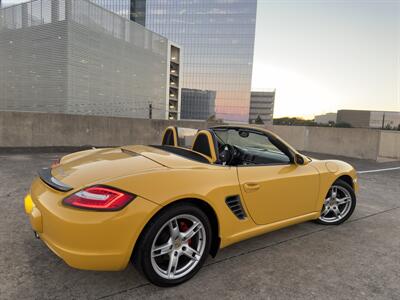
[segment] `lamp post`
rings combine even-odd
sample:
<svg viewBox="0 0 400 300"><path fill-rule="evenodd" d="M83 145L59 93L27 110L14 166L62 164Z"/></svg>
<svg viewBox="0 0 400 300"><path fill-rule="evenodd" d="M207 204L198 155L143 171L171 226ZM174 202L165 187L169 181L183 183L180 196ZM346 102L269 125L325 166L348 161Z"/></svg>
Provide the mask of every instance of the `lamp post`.
<svg viewBox="0 0 400 300"><path fill-rule="evenodd" d="M152 108L153 110L152 105L150 102L149 107L149 119L152 119Z"/></svg>

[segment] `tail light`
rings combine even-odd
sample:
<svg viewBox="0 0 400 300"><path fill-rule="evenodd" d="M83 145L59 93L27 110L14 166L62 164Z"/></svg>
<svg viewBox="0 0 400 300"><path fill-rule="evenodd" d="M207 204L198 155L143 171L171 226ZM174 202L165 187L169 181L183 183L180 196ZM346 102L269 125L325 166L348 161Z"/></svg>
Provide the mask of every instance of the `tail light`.
<svg viewBox="0 0 400 300"><path fill-rule="evenodd" d="M132 201L136 196L132 194L113 188L105 186L92 186L79 191L69 196L63 200L63 204L79 208L91 210L107 211L111 211L120 210Z"/></svg>

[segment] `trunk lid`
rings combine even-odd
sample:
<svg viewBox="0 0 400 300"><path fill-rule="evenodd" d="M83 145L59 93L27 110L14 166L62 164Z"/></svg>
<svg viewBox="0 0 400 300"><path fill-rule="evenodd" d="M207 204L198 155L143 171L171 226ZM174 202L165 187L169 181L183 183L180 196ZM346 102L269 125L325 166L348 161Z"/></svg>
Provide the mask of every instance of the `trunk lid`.
<svg viewBox="0 0 400 300"><path fill-rule="evenodd" d="M165 167L160 164L137 153L119 148L108 148L104 149L95 149L71 154L62 158L60 165L52 169L51 175L61 182L74 188L100 183L106 180L131 175L147 172Z"/></svg>
<svg viewBox="0 0 400 300"><path fill-rule="evenodd" d="M206 163L199 162L183 156L169 152L165 150L150 146L138 145L133 145L131 146L125 146L121 148L125 150L133 152L139 154L168 168L189 169L198 169L209 168L213 166Z"/></svg>

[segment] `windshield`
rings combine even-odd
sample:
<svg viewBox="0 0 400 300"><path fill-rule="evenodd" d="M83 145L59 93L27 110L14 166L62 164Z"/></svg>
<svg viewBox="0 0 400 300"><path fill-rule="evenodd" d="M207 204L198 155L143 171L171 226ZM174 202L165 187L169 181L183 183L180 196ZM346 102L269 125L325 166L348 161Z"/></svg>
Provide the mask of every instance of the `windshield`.
<svg viewBox="0 0 400 300"><path fill-rule="evenodd" d="M262 164L267 163L273 163L277 162L282 163L290 163L290 158L284 153L271 141L269 137L261 133L245 129L239 129L233 128L225 129L227 128L221 129L215 128L213 130L215 134L221 143L231 145L239 148L244 151L251 156L254 163L258 163Z"/></svg>

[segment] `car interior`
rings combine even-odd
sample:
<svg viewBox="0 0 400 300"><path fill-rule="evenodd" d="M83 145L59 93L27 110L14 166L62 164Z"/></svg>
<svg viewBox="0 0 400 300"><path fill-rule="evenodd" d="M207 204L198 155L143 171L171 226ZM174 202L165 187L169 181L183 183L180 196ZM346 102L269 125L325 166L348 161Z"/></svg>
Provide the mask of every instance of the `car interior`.
<svg viewBox="0 0 400 300"><path fill-rule="evenodd" d="M192 145L187 143L191 141L191 140L195 140L194 136L197 136L198 129L183 128L179 128L172 126L166 128L164 132L161 145L151 145L151 146L174 154L193 160L204 163L213 163L210 157L204 154L200 151L192 151ZM178 132L181 134L179 138ZM191 133L192 137L189 137Z"/></svg>
<svg viewBox="0 0 400 300"><path fill-rule="evenodd" d="M218 163L218 152L219 154L218 144L216 139L215 136L211 130L200 130L197 134L195 138L192 146L192 150L202 154L210 158L212 163Z"/></svg>
<svg viewBox="0 0 400 300"><path fill-rule="evenodd" d="M256 130L244 128L224 127L217 127L209 129L200 130L170 126L164 132L161 145L156 147L183 157L205 163L225 165L245 166L250 165L265 165L288 164L293 162L293 155L282 142L274 138ZM191 145L189 141L193 141Z"/></svg>

